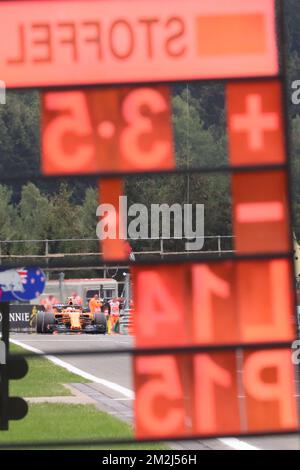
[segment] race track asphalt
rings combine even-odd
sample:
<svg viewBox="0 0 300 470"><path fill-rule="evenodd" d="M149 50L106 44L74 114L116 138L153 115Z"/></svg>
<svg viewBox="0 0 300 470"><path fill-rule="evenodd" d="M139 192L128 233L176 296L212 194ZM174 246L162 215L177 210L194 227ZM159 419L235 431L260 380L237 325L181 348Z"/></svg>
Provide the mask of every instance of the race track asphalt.
<svg viewBox="0 0 300 470"><path fill-rule="evenodd" d="M133 345L133 339L129 336L77 335L45 335L14 333L11 338L24 344L30 346L59 358L73 366L100 379L104 379L127 389L133 390L133 386L131 362L129 355L97 355L98 352L104 349L118 349L121 351ZM211 440L202 442L203 449L235 449L249 448L249 449L300 450L300 436L278 436L276 437L265 437L222 440ZM62 353L76 351L76 355L68 356ZM114 400L122 399L121 393L118 399L118 392L115 391ZM88 351L91 355L82 355Z"/></svg>

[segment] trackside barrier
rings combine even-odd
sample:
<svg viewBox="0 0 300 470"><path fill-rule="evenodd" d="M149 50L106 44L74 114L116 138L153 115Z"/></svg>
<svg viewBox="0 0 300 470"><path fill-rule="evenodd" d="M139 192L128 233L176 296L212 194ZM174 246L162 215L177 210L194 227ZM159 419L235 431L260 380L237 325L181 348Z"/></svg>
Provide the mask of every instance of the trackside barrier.
<svg viewBox="0 0 300 470"><path fill-rule="evenodd" d="M17 304L14 305L10 305L9 322L9 327L10 331L17 332L26 332L30 333L36 331L36 320L38 312L44 311L44 305ZM2 329L2 315L0 312L0 332Z"/></svg>
<svg viewBox="0 0 300 470"><path fill-rule="evenodd" d="M133 333L133 328L132 311L129 309L125 309L123 314L120 315L119 324L119 333L123 335L132 335Z"/></svg>

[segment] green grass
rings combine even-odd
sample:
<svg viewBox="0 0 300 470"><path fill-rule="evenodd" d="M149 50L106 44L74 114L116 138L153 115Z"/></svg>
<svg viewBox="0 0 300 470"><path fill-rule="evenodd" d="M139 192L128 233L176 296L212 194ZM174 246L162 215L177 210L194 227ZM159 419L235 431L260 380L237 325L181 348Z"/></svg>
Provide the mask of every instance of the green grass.
<svg viewBox="0 0 300 470"><path fill-rule="evenodd" d="M75 440L116 439L120 438L129 439L133 438L133 432L131 426L106 413L101 412L93 405L81 405L41 403L37 404L29 404L29 414L22 420L9 422L9 431L0 432L0 444L17 443L21 441L42 442L48 440ZM66 383L87 382L88 381L55 365L45 358L36 357L28 359L29 371L25 378L10 382L10 396L35 397L65 396L72 394L62 385ZM138 449L153 450L168 449L160 444L133 444L131 445L105 447L101 446L77 446L76 449ZM11 353L25 353L24 349L11 343L10 347Z"/></svg>
<svg viewBox="0 0 300 470"><path fill-rule="evenodd" d="M99 411L92 405L41 404L32 404L29 408L29 412L26 418L20 421L10 422L10 430L6 432L0 432L0 444L10 443L15 443L22 441L29 441L42 442L46 440L89 439L102 439L133 438L132 428L125 423L105 413ZM133 445L115 446L84 446L76 447L76 449L141 449L152 450L167 449L167 447L159 444L131 444Z"/></svg>
<svg viewBox="0 0 300 470"><path fill-rule="evenodd" d="M10 380L10 396L37 397L67 396L72 394L69 390L62 385L66 383L87 383L87 380L79 376L69 372L63 368L55 365L47 359L38 356L35 358L31 358L27 359L29 368L28 374L22 380ZM25 352L24 349L11 343L10 345L10 351L13 353L17 353L21 354Z"/></svg>

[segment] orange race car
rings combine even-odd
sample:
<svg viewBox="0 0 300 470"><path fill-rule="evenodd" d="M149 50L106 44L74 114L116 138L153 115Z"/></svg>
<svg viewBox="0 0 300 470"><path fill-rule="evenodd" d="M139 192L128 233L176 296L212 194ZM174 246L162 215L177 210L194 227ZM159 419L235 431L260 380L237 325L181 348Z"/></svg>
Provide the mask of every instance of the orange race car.
<svg viewBox="0 0 300 470"><path fill-rule="evenodd" d="M107 323L105 314L101 312L91 313L88 309L84 309L81 305L59 304L53 306L53 313L38 311L37 318L37 333L50 333L57 332L61 333L68 332L79 332L105 334L107 331Z"/></svg>

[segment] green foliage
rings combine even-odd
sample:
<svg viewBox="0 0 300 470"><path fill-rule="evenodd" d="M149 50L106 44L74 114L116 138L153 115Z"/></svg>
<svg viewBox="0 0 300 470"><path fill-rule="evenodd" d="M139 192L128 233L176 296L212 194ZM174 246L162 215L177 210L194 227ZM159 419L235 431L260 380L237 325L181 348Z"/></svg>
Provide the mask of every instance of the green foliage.
<svg viewBox="0 0 300 470"><path fill-rule="evenodd" d="M224 140L221 138L217 139L213 132L210 128L205 130L204 123L201 119L200 114L197 108L196 100L191 95L185 91L180 95L176 95L173 99L173 117L175 144L177 163L179 167L188 167L215 166L226 163L226 148L224 148Z"/></svg>
<svg viewBox="0 0 300 470"><path fill-rule="evenodd" d="M16 211L11 202L12 191L6 187L0 184L0 238L3 240L9 239L14 237L16 232L14 228L14 221L16 217Z"/></svg>
<svg viewBox="0 0 300 470"><path fill-rule="evenodd" d="M41 194L40 190L32 183L29 183L22 188L21 199L19 205L19 232L22 232L22 237L25 239L33 239L46 238L50 226L49 214L52 208L47 197Z"/></svg>
<svg viewBox="0 0 300 470"><path fill-rule="evenodd" d="M97 190L93 188L89 187L86 191L84 199L82 204L79 208L79 216L81 223L81 236L89 238L95 238L97 220L96 217L96 211L98 203L98 197Z"/></svg>
<svg viewBox="0 0 300 470"><path fill-rule="evenodd" d="M7 95L7 102L5 106L0 106L0 146L1 150L0 169L1 173L10 174L22 174L31 172L38 169L40 151L39 138L39 98L37 92L29 92L25 93L19 92L9 92Z"/></svg>
<svg viewBox="0 0 300 470"><path fill-rule="evenodd" d="M300 4L298 0L284 0L286 15L286 28L288 35L289 45L289 49L292 51L296 51L299 55L300 51L300 36L299 32L300 12Z"/></svg>
<svg viewBox="0 0 300 470"><path fill-rule="evenodd" d="M80 236L80 229L81 221L79 217L80 207L71 203L72 192L68 186L63 183L60 187L58 192L52 197L52 209L50 217L51 219L51 225L50 238L58 239L67 238L76 238Z"/></svg>
<svg viewBox="0 0 300 470"><path fill-rule="evenodd" d="M17 254L34 254L39 255L45 253L45 243L31 243L30 240L57 240L69 238L96 238L96 210L97 202L96 191L90 187L86 189L83 205L78 205L72 201L72 191L63 183L56 194L44 194L34 183L28 183L22 187L20 201L14 205L11 201L12 197L12 190L0 184L0 240L28 240L28 243L2 244L2 254L12 253ZM61 252L87 251L91 250L91 246L75 243L57 241L51 243L50 251ZM95 245L94 252L97 249Z"/></svg>

